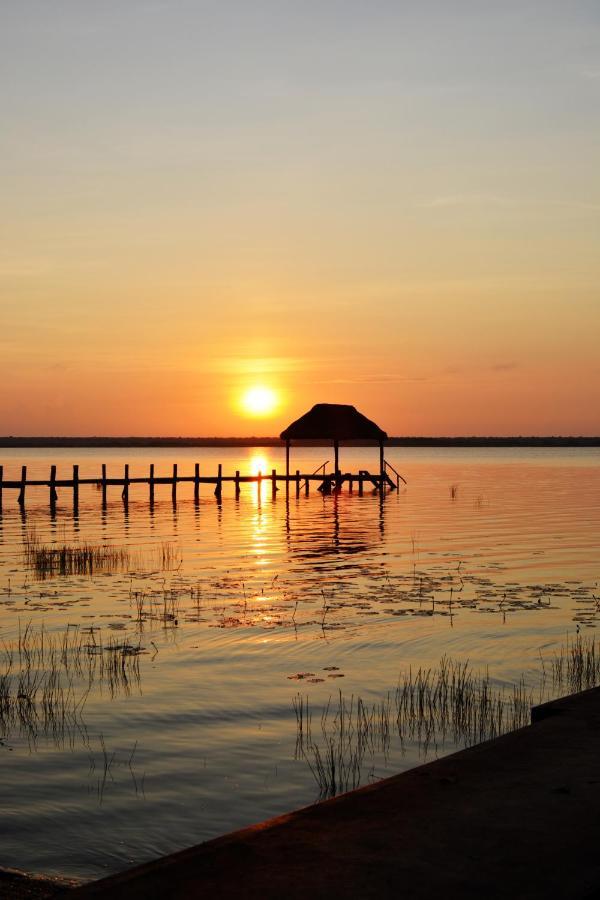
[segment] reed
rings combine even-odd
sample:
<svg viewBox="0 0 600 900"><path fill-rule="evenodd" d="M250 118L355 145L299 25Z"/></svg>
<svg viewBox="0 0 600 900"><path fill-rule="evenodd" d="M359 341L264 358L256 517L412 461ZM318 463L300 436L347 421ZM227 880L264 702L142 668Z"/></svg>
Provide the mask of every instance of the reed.
<svg viewBox="0 0 600 900"><path fill-rule="evenodd" d="M552 677L552 684L554 691L566 688L571 692L577 692L597 686L600 682L600 650L593 636L589 638L577 633L573 639L567 635L566 642L553 655L550 661Z"/></svg>

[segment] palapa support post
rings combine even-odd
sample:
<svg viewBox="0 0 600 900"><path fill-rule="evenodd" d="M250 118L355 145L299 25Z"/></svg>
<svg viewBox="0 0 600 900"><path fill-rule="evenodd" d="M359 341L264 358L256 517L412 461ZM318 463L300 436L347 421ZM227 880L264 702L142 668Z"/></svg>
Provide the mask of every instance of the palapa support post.
<svg viewBox="0 0 600 900"><path fill-rule="evenodd" d="M57 493L55 484L56 480L56 465L51 465L50 475L49 492L49 498L51 511L55 508L57 499Z"/></svg>
<svg viewBox="0 0 600 900"><path fill-rule="evenodd" d="M27 475L27 467L22 465L21 476L21 481L20 488L18 496L18 504L23 508L25 504L25 494Z"/></svg>
<svg viewBox="0 0 600 900"><path fill-rule="evenodd" d="M175 506L177 499L177 473L178 467L176 463L173 464L172 489L172 501Z"/></svg>
<svg viewBox="0 0 600 900"><path fill-rule="evenodd" d="M79 466L74 464L73 469L73 506L75 513L78 509L79 503Z"/></svg>
<svg viewBox="0 0 600 900"><path fill-rule="evenodd" d="M194 478L194 500L197 504L199 500L199 491L200 487L199 476L200 478L199 471L199 463L195 463Z"/></svg>
<svg viewBox="0 0 600 900"><path fill-rule="evenodd" d="M102 507L105 508L107 504L107 471L106 464L102 464L102 477L101 481L102 499Z"/></svg>
<svg viewBox="0 0 600 900"><path fill-rule="evenodd" d="M129 497L129 465L125 463L124 472L124 482L122 494L122 499L125 505L129 504L128 503Z"/></svg>
<svg viewBox="0 0 600 900"><path fill-rule="evenodd" d="M240 492L240 474L239 470L236 470L235 475L235 498L239 500Z"/></svg>
<svg viewBox="0 0 600 900"><path fill-rule="evenodd" d="M214 493L215 497L220 500L222 496L222 464L218 464L218 475L217 482Z"/></svg>
<svg viewBox="0 0 600 900"><path fill-rule="evenodd" d="M277 470L273 469L271 474L272 490L272 499L276 499L277 490L278 490L276 482L276 471Z"/></svg>
<svg viewBox="0 0 600 900"><path fill-rule="evenodd" d="M299 498L300 494L300 474L299 470L296 470L295 480L296 492L296 498Z"/></svg>

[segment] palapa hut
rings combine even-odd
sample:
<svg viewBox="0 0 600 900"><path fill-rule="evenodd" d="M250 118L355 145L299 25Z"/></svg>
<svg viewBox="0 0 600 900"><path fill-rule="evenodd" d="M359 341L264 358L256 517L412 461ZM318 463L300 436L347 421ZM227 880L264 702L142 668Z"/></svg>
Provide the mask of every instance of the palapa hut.
<svg viewBox="0 0 600 900"><path fill-rule="evenodd" d="M351 405L320 403L290 425L279 436L286 441L286 475L289 476L289 463L290 445L292 441L313 440L325 440L333 442L335 458L335 477L339 474L338 456L340 441L373 441L379 443L380 453L380 475L384 476L384 443L387 439L387 433Z"/></svg>

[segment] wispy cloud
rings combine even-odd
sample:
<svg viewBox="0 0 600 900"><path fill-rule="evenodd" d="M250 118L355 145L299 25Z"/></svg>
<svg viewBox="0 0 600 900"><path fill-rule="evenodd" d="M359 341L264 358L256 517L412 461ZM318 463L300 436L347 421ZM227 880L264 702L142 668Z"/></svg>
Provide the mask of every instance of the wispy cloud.
<svg viewBox="0 0 600 900"><path fill-rule="evenodd" d="M440 195L424 202L422 206L426 208L478 207L483 206L506 207L513 205L514 201L510 197L492 193L478 192L470 192L452 194Z"/></svg>

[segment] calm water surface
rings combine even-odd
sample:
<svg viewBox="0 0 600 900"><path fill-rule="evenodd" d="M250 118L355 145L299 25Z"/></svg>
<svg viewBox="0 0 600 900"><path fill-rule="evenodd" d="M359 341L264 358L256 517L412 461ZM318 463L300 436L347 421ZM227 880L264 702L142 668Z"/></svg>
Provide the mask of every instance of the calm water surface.
<svg viewBox="0 0 600 900"><path fill-rule="evenodd" d="M497 684L539 683L540 662L579 628L586 635L596 627L600 544L600 452L596 450L517 449L396 450L387 453L409 482L399 493L330 496L270 497L270 486L244 488L239 502L228 485L219 504L205 485L196 506L190 485L180 485L175 509L167 486L157 488L154 509L149 509L147 487L132 487L127 510L113 487L104 512L95 486L82 488L78 518L73 517L69 491L60 491L56 517L50 518L46 490L28 490L26 516L20 515L14 491L6 491L0 525L0 639L4 645L0 676L9 670L13 693L25 698L54 665L59 681L44 713L42 686L33 709L15 708L0 719L0 865L93 878L319 799L319 787L305 755L298 751L294 697L308 697L315 719L337 691L377 703L394 689L402 672L436 664L444 654L488 670ZM275 449L153 450L25 450L0 456L5 478L17 477L24 462L30 475L46 477L52 462L66 478L77 461L82 477L99 475L102 461L116 477L128 461L131 476L146 474L151 461L166 476L177 461L180 474L192 474L195 460L210 475L222 461L225 473L284 470L283 453ZM24 553L32 546L88 544L130 549L130 557L92 574L42 576ZM383 777L455 748L451 738L429 745L391 739L385 749L374 745L359 768L361 784ZM352 448L341 455L344 469L377 468L376 451ZM327 449L297 450L291 465L310 472L327 458ZM25 671L29 684L14 681Z"/></svg>

